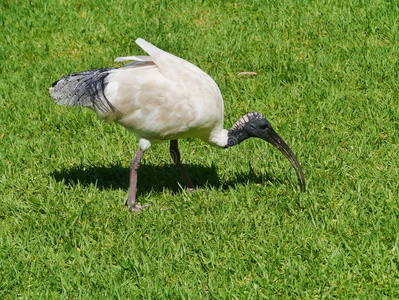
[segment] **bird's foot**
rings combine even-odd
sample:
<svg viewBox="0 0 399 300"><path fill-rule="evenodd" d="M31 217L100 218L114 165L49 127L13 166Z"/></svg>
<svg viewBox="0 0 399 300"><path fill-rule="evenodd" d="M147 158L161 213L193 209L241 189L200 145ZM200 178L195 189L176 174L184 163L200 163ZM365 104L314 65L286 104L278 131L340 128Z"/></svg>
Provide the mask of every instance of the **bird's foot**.
<svg viewBox="0 0 399 300"><path fill-rule="evenodd" d="M128 206L131 212L137 213L141 213L143 211L141 210L150 206L152 206L152 203L145 204L141 205L135 204L130 205L128 202L128 201L125 202L126 206Z"/></svg>
<svg viewBox="0 0 399 300"><path fill-rule="evenodd" d="M196 192L203 192L206 190L203 188L197 188L199 187L193 188L194 187L190 188L187 187L186 190L191 194L195 193Z"/></svg>
<svg viewBox="0 0 399 300"><path fill-rule="evenodd" d="M139 205L136 204L136 205L130 207L131 212L137 213L141 213L142 211L142 209L146 208L152 205L150 202L149 204Z"/></svg>

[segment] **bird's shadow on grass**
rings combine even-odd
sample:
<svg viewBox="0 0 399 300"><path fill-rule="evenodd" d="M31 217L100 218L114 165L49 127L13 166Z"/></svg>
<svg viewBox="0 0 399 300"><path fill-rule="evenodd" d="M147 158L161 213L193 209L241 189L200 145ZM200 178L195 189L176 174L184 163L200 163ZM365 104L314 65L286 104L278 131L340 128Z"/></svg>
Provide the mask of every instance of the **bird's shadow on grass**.
<svg viewBox="0 0 399 300"><path fill-rule="evenodd" d="M129 186L130 169L121 165L103 166L82 166L84 165L53 172L52 177L59 182L63 182L67 185L72 186L80 184L85 186L94 185L100 189L119 189L128 190ZM233 178L225 182L221 182L217 173L216 165L208 166L190 164L185 166L196 188L214 187L223 189L227 189L238 184L272 182L279 182L280 180L267 174L259 174L251 169L247 172L234 174ZM138 195L149 191L162 192L165 188L174 193L181 191L182 181L176 167L172 164L158 166L142 164L140 167L138 175Z"/></svg>

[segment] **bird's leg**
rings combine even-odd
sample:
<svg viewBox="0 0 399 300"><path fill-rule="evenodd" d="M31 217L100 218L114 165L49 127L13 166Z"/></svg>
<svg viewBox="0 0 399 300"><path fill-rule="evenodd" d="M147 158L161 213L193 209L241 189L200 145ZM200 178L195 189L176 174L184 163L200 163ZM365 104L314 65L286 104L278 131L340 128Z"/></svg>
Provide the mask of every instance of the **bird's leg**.
<svg viewBox="0 0 399 300"><path fill-rule="evenodd" d="M150 205L145 205L141 206L136 204L136 199L137 177L137 172L140 166L141 159L143 155L143 151L139 148L133 158L131 162L130 176L129 189L129 193L128 198L125 204L129 207L132 212L141 212L141 208L143 208Z"/></svg>
<svg viewBox="0 0 399 300"><path fill-rule="evenodd" d="M192 183L190 178L181 162L179 149L178 148L178 141L176 140L171 140L170 143L170 153L172 157L173 161L182 177L183 181L187 188L190 192L192 192L196 189Z"/></svg>

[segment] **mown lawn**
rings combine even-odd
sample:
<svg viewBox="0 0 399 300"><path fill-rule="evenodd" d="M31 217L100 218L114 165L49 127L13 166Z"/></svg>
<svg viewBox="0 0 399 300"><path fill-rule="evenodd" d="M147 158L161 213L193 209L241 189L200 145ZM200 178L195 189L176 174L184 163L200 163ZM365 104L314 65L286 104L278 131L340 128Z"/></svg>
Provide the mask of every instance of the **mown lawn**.
<svg viewBox="0 0 399 300"><path fill-rule="evenodd" d="M1 0L0 9L0 299L69 298L237 299L274 298L339 298L386 299L399 297L399 33L399 3L395 1L138 1L77 1ZM154 204L142 214L131 214L124 205L128 189L130 159L138 147L137 138L118 125L103 123L89 110L59 107L49 98L48 89L54 81L66 74L87 69L121 65L112 61L116 57L143 53L133 41L140 36L163 49L193 62L211 75L219 85L225 100L225 127L229 128L245 112L258 111L265 115L294 151L303 167L308 185L307 193L300 192L294 170L279 151L259 140L248 140L235 148L220 150L193 139L179 142L183 160L199 191L189 194L181 188L180 178L168 154L168 143L157 145L146 152L139 176L138 202ZM237 77L242 70L258 72L256 77Z"/></svg>

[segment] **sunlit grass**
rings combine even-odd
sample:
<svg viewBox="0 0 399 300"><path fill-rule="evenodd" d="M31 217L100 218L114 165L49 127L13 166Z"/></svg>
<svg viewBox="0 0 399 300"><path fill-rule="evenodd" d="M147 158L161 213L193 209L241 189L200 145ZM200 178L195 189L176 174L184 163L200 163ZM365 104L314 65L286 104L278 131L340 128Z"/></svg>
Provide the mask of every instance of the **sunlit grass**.
<svg viewBox="0 0 399 300"><path fill-rule="evenodd" d="M277 1L205 2L201 4L165 1L119 2L113 0L102 3L95 1L1 1L0 6L0 192L0 296L7 299L58 298L229 298L394 298L399 297L398 247L399 175L398 4L387 1ZM143 53L133 41L141 37L168 51L194 63L210 74L220 86L225 100L225 127L229 127L246 112L258 111L265 115L294 151L303 167L308 185L307 193L300 192L294 170L280 153L260 140L249 140L235 148L220 150L193 139L179 142L182 156L193 181L201 189L191 195L180 188L180 179L169 156L167 143L155 146L145 153L138 184L138 201L154 205L140 215L130 213L124 205L128 187L129 162L138 145L136 138L118 125L101 123L90 110L59 107L49 98L48 90L52 82L69 73L94 68L115 66L114 57ZM238 78L237 72L254 71L259 76Z"/></svg>

